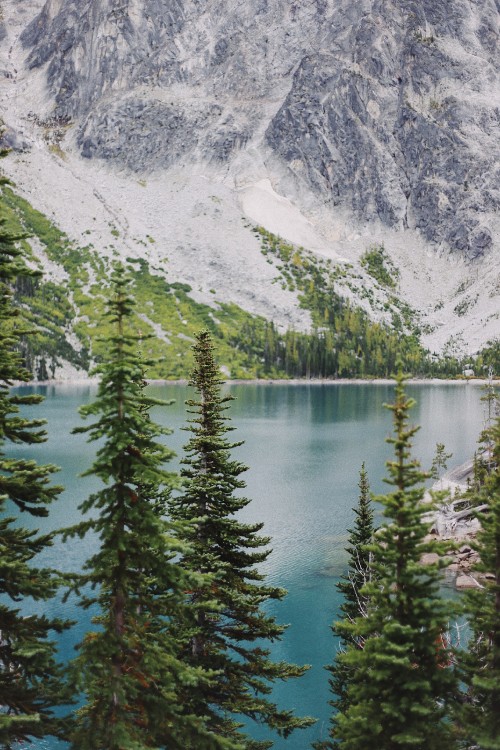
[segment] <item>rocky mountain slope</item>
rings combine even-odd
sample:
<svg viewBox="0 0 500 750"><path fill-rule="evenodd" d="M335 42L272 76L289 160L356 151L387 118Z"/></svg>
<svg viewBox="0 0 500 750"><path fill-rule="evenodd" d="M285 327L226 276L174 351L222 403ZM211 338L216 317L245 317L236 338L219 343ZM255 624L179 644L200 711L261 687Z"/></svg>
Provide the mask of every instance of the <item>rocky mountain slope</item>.
<svg viewBox="0 0 500 750"><path fill-rule="evenodd" d="M383 244L398 273L398 295L416 309L424 344L435 350L473 351L500 332L499 187L499 4L493 0L453 0L445 5L428 0L359 0L252 0L246 3L191 0L2 0L1 106L9 143L17 149L7 160L7 170L27 198L77 241L85 234L100 255L145 256L158 273L190 285L195 299L216 306L219 300L234 301L252 313L261 313L283 327L307 328L311 322L291 289L275 283L276 272L262 255L251 225L258 224L340 265L348 262L355 271L341 292L360 303L375 317L389 320L387 296L358 262L372 244Z"/></svg>

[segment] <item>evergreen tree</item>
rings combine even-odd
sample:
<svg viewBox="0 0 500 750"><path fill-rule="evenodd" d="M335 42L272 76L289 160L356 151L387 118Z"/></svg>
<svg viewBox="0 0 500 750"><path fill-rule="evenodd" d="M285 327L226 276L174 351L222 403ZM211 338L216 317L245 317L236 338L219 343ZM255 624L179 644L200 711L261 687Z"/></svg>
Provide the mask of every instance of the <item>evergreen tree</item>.
<svg viewBox="0 0 500 750"><path fill-rule="evenodd" d="M442 475L446 470L448 461L452 456L454 454L446 452L444 444L438 442L436 445L436 452L432 462L430 476L435 479L441 479ZM442 488L442 481L441 486Z"/></svg>
<svg viewBox="0 0 500 750"><path fill-rule="evenodd" d="M271 660L265 643L280 638L285 628L262 610L265 602L282 599L284 590L262 584L263 576L255 566L265 561L270 553L267 537L258 536L263 524L245 524L235 516L250 501L234 494L246 485L239 477L246 467L231 459L230 451L242 443L230 443L225 436L231 428L224 413L233 397L220 395L222 383L214 357L211 339L207 330L198 335L194 349L195 364L190 383L196 389L199 399L187 402L194 417L190 422L191 437L186 447L187 454L182 472L186 482L184 493L171 501L171 514L176 519L189 522L182 539L191 548L182 557L182 564L187 571L212 574L212 579L192 589L188 597L193 615L190 629L178 622L179 638L184 640L182 658L191 664L219 672L218 682L206 685L206 690L183 694L187 710L210 716L209 726L218 734L240 743L246 750L272 747L272 742L252 741L243 730L238 716L245 716L265 724L286 738L294 729L309 726L314 720L294 717L291 711L280 710L269 697L272 682L302 675L306 668Z"/></svg>
<svg viewBox="0 0 500 750"><path fill-rule="evenodd" d="M163 516L171 478L160 468L172 453L158 440L168 431L151 421L149 410L155 404L162 403L144 394L143 364L137 354L138 336L131 332L134 303L127 290L131 280L120 266L113 273L108 315L114 331L106 340L106 359L96 370L101 378L95 402L80 409L84 417L94 416L95 422L74 431L88 433L90 441L99 441L95 462L87 472L101 479L105 486L82 503L81 510L92 517L66 531L68 535L83 535L92 530L99 540L98 550L87 562L78 586L88 586L81 602L84 608L99 605L99 614L93 619L98 628L86 634L73 667L86 702L78 712L76 728L71 738L74 750L145 750L149 748L184 749L188 747L221 749L225 744L206 728L202 712L197 716L183 710L180 697L186 689L196 691L211 677L200 668L196 669L179 661L170 628L172 617L182 617L186 590L194 584L175 562L174 554L182 549L172 538L172 529Z"/></svg>
<svg viewBox="0 0 500 750"><path fill-rule="evenodd" d="M373 519L374 514L372 504L367 473L363 462L360 473L358 506L354 508L355 520L353 529L348 529L349 537L349 545L346 549L348 556L348 571L336 585L344 598L340 611L343 618L332 626L333 634L340 638L339 651L335 662L327 668L331 675L329 682L334 698L329 702L336 712L345 713L349 705L348 690L352 670L343 660L342 655L350 644L358 649L361 645L349 627L358 618L367 615L368 601L366 596L362 591L371 578L371 553L369 545L372 543L374 530ZM321 741L314 744L315 750L328 750L336 746L334 738L335 728L335 715L331 717L330 741Z"/></svg>
<svg viewBox="0 0 500 750"><path fill-rule="evenodd" d="M385 522L374 536L372 566L375 578L362 589L362 595L368 597L368 610L366 616L358 618L349 628L356 645L351 645L343 658L345 664L352 672L347 697L347 710L336 717L335 736L343 750L365 750L370 747L379 750L403 750L411 748L421 750L443 750L453 747L447 717L447 703L454 691L455 679L451 670L447 668L448 656L442 642L442 634L446 631L448 615L446 605L439 597L439 565L420 565L422 554L436 549L436 544L424 541L429 528L422 518L429 508L421 503L424 491L421 485L424 476L417 461L411 459L411 440L418 428L408 425L409 411L414 402L406 396L402 371L397 375L395 403L389 407L393 411L394 435L388 441L394 445L395 458L387 463L392 492L376 499L384 506Z"/></svg>
<svg viewBox="0 0 500 750"><path fill-rule="evenodd" d="M481 556L476 571L490 574L482 582L482 588L467 592L466 609L471 630L470 653L465 658L465 673L464 678L468 688L467 700L464 705L462 720L464 732L470 743L482 750L500 750L500 416L483 434L483 441L489 444L491 452L489 457L491 469L479 491L478 503L489 503L489 513L482 515L482 529L478 534L476 548Z"/></svg>
<svg viewBox="0 0 500 750"><path fill-rule="evenodd" d="M20 407L31 406L43 400L39 395L10 394L10 387L14 381L28 382L32 376L24 367L18 349L21 338L31 332L13 301L13 288L20 280L33 278L36 274L27 268L18 242L24 237L8 233L3 217L0 221L0 594L0 746L7 749L30 736L61 735L63 723L55 719L52 707L67 702L68 695L62 679L61 670L55 659L55 645L50 639L64 628L64 623L37 613L34 602L49 601L57 592L57 580L51 571L34 565L33 558L52 544L52 537L23 527L23 514L41 518L48 515L48 507L62 489L50 485L50 476L57 469L51 465L40 466L33 460L14 457L13 445L33 445L45 441L44 420L21 417ZM25 602L22 611L19 606L20 601Z"/></svg>
<svg viewBox="0 0 500 750"><path fill-rule="evenodd" d="M373 540L374 527L373 520L374 515L367 473L363 462L360 472L360 480L358 485L360 490L359 498L357 507L353 509L355 514L354 529L348 529L349 537L349 545L346 549L349 557L348 572L337 585L338 590L344 595L344 601L340 608L343 618L349 622L353 622L357 617L365 615L368 603L366 595L362 593L362 589L371 580L371 561L372 553L369 546ZM350 640L350 633L346 632L345 636L346 640Z"/></svg>

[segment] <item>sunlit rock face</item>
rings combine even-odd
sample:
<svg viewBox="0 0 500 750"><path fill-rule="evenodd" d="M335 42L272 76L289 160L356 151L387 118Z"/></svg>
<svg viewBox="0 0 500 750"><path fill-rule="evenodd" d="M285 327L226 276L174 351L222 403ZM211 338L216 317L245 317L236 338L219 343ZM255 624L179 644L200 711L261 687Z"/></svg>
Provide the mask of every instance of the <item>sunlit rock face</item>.
<svg viewBox="0 0 500 750"><path fill-rule="evenodd" d="M498 79L499 10L494 0L450 0L444 4L429 0L247 0L49 0L21 35L30 69L44 68L56 118L77 125L77 145L83 157L112 160L140 173L183 163L226 167L233 176L262 162L284 191L300 197L310 193L327 206L348 211L359 222L379 221L394 229L417 229L432 246L452 250L472 260L492 250L499 199L500 173L499 145L500 89Z"/></svg>

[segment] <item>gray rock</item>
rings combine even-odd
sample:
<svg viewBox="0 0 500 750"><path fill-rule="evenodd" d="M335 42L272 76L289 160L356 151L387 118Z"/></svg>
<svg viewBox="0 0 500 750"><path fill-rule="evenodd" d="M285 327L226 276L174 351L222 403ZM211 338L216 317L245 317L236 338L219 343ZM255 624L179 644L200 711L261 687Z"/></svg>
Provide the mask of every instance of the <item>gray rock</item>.
<svg viewBox="0 0 500 750"><path fill-rule="evenodd" d="M465 589L476 588L480 587L477 581L472 575L462 574L464 575L458 575L456 579L455 584L456 588L461 590Z"/></svg>
<svg viewBox="0 0 500 750"><path fill-rule="evenodd" d="M3 123L3 128L0 129L0 150L6 149L21 152L29 151L31 147L27 140L22 135L18 133L6 123Z"/></svg>
<svg viewBox="0 0 500 750"><path fill-rule="evenodd" d="M472 259L481 255L493 244L489 226L479 227L475 214L498 210L499 175L492 173L490 146L483 149L463 136L467 126L483 129L485 146L497 113L483 105L478 110L453 96L434 98L441 82L471 81L474 73L447 57L438 44L447 37L461 44L467 31L460 2L447 4L445 13L440 13L432 2L410 3L411 12L406 14L394 3L373 2L373 12L358 19L347 29L345 18L340 19L329 34L332 53L303 60L296 73L287 99L267 130L268 143L294 169L306 174L314 189L330 197L333 203L347 205L362 220L381 219L386 225L416 228L432 243L445 243ZM486 65L498 71L498 50L489 65L491 49L484 47L482 35L478 34L472 42ZM492 6L489 25L498 28L498 9ZM473 190L476 198L473 214L466 198ZM351 39L351 55L346 54L343 38ZM421 31L421 24L435 28L432 34ZM494 189L484 191L484 180ZM417 97L418 109L411 103Z"/></svg>
<svg viewBox="0 0 500 750"><path fill-rule="evenodd" d="M435 553L425 553L421 558L420 562L424 565L438 564L440 560L439 554Z"/></svg>
<svg viewBox="0 0 500 750"><path fill-rule="evenodd" d="M82 156L118 161L137 171L147 171L182 162L229 164L245 148L257 149L264 161L270 152L285 168L286 180L315 193L325 205L345 207L361 222L380 221L393 229L417 229L430 244L450 248L473 261L493 248L492 219L500 204L499 135L500 112L490 91L498 90L498 50L499 8L495 0L478 4L457 0L442 4L429 0L358 0L312 0L307 3L285 0L253 0L244 4L231 0L75 0L50 0L22 34L29 69L46 65L48 84L54 100L54 115L76 121Z"/></svg>

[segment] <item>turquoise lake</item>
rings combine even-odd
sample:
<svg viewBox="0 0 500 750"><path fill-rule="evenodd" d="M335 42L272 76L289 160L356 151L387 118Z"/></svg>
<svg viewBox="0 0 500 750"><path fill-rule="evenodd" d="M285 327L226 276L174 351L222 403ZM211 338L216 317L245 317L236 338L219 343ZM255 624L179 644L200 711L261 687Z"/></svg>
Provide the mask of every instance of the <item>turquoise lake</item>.
<svg viewBox="0 0 500 750"><path fill-rule="evenodd" d="M391 457L391 447L384 442L391 431L391 414L382 404L392 400L393 386L380 384L228 385L227 389L235 398L228 413L235 431L231 437L245 442L232 455L247 465L245 495L253 500L243 513L244 520L265 522L264 532L271 536L273 552L263 568L272 583L289 589L288 597L272 609L280 623L290 623L282 641L272 647L274 658L312 666L303 678L276 687L274 695L279 705L319 719L310 730L296 733L287 740L276 738L275 750L306 750L312 741L325 736L329 713L328 675L322 667L332 660L336 646L329 627L336 618L340 601L334 584L345 569L346 530L352 523L352 508L357 502L360 465L365 462L373 492L384 492L385 461ZM67 488L41 527L45 529L70 525L80 516L77 507L97 485L96 480L77 477L92 464L93 446L86 445L84 436L70 434L73 427L82 424L76 409L93 398L95 386L47 386L20 390L41 393L47 400L32 412L48 419L49 440L43 445L21 450L41 463L53 463L62 468L54 480ZM453 454L449 467L463 462L472 456L485 418L480 388L467 384L409 385L408 391L417 401L411 420L422 427L414 439L414 456L428 469L439 441ZM188 436L182 429L187 419L185 400L194 394L185 385L151 386L155 396L176 400L171 406L155 409L154 418L175 430L167 441L179 456L170 466L175 469ZM63 570L78 570L93 549L90 540L74 541L51 549L42 562ZM50 613L77 620L79 624L60 641L62 659L70 658L89 621L71 598L66 604L50 603ZM30 747L48 750L64 748L64 744L46 740ZM257 725L248 729L255 738L269 737L268 731ZM40 519L27 519L34 527Z"/></svg>

